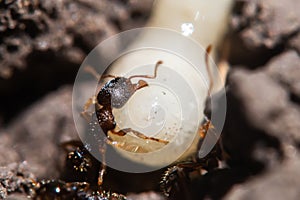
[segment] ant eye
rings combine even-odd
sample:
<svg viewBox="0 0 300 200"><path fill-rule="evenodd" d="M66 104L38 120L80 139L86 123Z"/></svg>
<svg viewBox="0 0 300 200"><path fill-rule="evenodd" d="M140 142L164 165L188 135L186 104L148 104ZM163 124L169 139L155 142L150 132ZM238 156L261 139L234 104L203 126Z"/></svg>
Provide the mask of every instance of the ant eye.
<svg viewBox="0 0 300 200"><path fill-rule="evenodd" d="M177 176L175 174L171 174L169 178L171 181L175 180Z"/></svg>

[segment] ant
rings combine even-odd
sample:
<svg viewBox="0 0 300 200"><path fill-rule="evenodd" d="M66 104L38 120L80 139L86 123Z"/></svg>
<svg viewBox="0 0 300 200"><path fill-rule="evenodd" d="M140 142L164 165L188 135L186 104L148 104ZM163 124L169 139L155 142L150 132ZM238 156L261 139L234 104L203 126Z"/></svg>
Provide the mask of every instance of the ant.
<svg viewBox="0 0 300 200"><path fill-rule="evenodd" d="M62 200L66 199L75 200L111 200L126 200L127 198L123 195L115 193L108 192L103 190L99 190L91 192L89 189L89 183L85 182L66 182L59 180L43 180L35 184L36 190L35 189L35 194L33 198L35 200Z"/></svg>
<svg viewBox="0 0 300 200"><path fill-rule="evenodd" d="M67 183L63 181L59 180L43 180L39 182L34 184L36 188L35 193L34 200L49 200L74 199L80 199L80 194L85 194L89 186L89 184L85 182L77 182Z"/></svg>
<svg viewBox="0 0 300 200"><path fill-rule="evenodd" d="M217 168L219 165L219 161L223 160L224 155L225 153L219 140L214 147L206 157L199 159L195 155L188 161L184 161L176 164L168 168L163 175L161 179L160 186L161 190L165 196L172 198L172 195L175 195L176 190L188 190L187 187L186 180L189 180L191 172L196 172L200 173L200 170L210 171ZM209 129L214 128L209 118L204 114L204 121L200 127L198 131L199 135L200 135L200 139L198 143L198 150L199 150ZM205 56L205 62L209 79L210 81L207 96L208 99L210 97L213 86L213 77L209 63L209 55L213 45L209 45L206 49ZM184 192L187 194L189 192Z"/></svg>
<svg viewBox="0 0 300 200"><path fill-rule="evenodd" d="M95 199L100 200L126 200L125 196L120 194L108 192L99 188L95 190L91 189L92 183L95 176L94 169L99 163L89 152L80 141L73 140L63 143L62 146L67 152L66 160L66 164L67 168L71 166L68 176L72 176L76 178L76 181L71 182L67 182L60 180L43 180L38 182L32 181L32 187L34 190L33 200L61 200L65 199L78 200L91 200ZM75 148L71 151L67 151L71 148L70 147ZM81 180L88 179L85 181Z"/></svg>
<svg viewBox="0 0 300 200"><path fill-rule="evenodd" d="M124 106L137 90L149 86L147 82L143 80L140 80L136 83L132 83L131 79L138 78L155 79L157 76L157 71L159 66L164 62L158 61L155 65L154 71L154 75L134 75L127 78L119 76L109 75L100 76L94 69L90 67L86 67L85 70L93 75L100 81L106 78L112 78L111 80L105 83L96 96L96 95L89 99L85 104L83 108L82 116L89 121L90 129L94 136L99 141L99 149L98 149L102 156L102 168L103 169L99 170L98 185L101 186L103 181L103 177L106 169L105 160L106 143L117 146L119 145L107 134L109 133L120 136L124 136L129 133L131 133L138 137L146 140L150 140L168 145L168 141L160 139L153 137L149 137L137 131L130 128L120 129L122 130L116 130L117 124L114 118L112 111L113 108L121 108ZM95 130L99 131L103 131L105 135L105 144L100 144L104 142L102 138L99 139L101 132L95 132ZM95 106L95 113L89 113L88 110L93 103ZM100 126L101 130L98 130Z"/></svg>
<svg viewBox="0 0 300 200"><path fill-rule="evenodd" d="M95 173L96 175L98 171L100 166L100 162L90 154L90 152L85 147L81 141L74 140L70 140L72 141L65 142L61 144L61 145L65 151L66 151L67 155L65 163L65 171L61 174L64 176L62 176L64 180L73 181L85 181L91 183L92 183L96 182L95 177Z"/></svg>
<svg viewBox="0 0 300 200"><path fill-rule="evenodd" d="M111 75L105 75L101 77L100 81L105 78L114 78L109 81L102 87L98 93L96 99L95 96L89 99L84 106L84 111L81 113L85 118L88 112L87 111L91 104L96 104L96 115L98 119L99 124L101 128L110 141L113 142L111 138L107 135L109 131L110 132L120 136L124 136L130 132L138 137L143 139L156 141L161 143L168 144L168 141L167 141L152 137L149 137L137 131L130 128L123 129L118 131L115 130L116 124L114 117L112 113L112 108L122 108L128 101L135 92L140 89L148 86L147 82L143 80L139 80L138 83L133 84L130 79L136 78L140 78L155 79L157 75L157 71L159 66L164 62L158 61L155 66L154 72L154 76L146 75L133 75L128 78ZM97 78L100 76L91 68L84 68L91 73Z"/></svg>

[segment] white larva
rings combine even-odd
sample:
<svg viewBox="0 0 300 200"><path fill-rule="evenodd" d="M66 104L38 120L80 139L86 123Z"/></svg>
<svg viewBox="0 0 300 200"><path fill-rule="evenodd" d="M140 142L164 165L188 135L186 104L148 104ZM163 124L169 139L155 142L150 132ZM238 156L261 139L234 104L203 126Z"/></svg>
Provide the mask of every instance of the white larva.
<svg viewBox="0 0 300 200"><path fill-rule="evenodd" d="M124 144L125 150L116 150L124 157L135 162L151 166L159 166L168 165L173 160L181 160L192 154L196 149L196 145L199 138L195 138L193 144L178 158L172 157L170 150L174 152L180 149L181 142L185 142L186 137L193 136L198 127L189 127L192 129L179 130L178 122L179 116L170 116L169 118L165 116L167 120L163 121L160 115L154 116L149 113L156 109L159 111L160 107L154 105L157 101L153 101L154 97L162 101L168 101L163 106L169 106L167 110L171 110L174 114L178 108L176 102L176 95L172 95L172 90L165 89L150 81L150 89L136 92L125 107L121 109L115 109L114 114L121 128L128 126L128 120L133 127L135 123L139 127L147 127L151 126L158 134L153 136L170 140L177 138L173 144L173 148L168 151L161 151L157 154L151 154L151 152L156 151L164 147L165 145L151 141L144 141L129 135L125 137L112 137L117 141ZM153 27L158 27L172 29L181 32L184 37L190 37L203 46L204 48L210 44L214 47L218 47L226 32L226 25L233 1L229 0L202 1L196 0L180 1L182 0L157 0L154 4L153 14L146 26ZM109 73L115 75L128 76L139 73L151 73L152 66L159 60L163 60L165 68L159 70L160 82L168 78L167 68L169 67L183 77L192 88L193 91L197 91L196 100L198 104L198 109L203 111L204 107L204 102L207 96L207 88L189 64L176 55L167 52L150 49L144 49L129 54L121 58L111 66ZM141 44L155 42L152 35L146 34L139 36L131 46L133 48ZM214 72L215 91L222 86L222 82L219 80L218 73ZM201 66L205 66L204 61L204 50L202 54L194 55L201 59L199 62ZM165 129L158 130L159 126L153 126L153 119L156 124L164 123ZM200 118L197 123L203 119L204 115L201 112L196 115ZM177 131L185 134L171 135ZM160 40L167 40L162 33ZM193 52L193 49L183 49L183 51L188 51ZM163 110L162 115L170 114ZM148 110L152 106L152 111ZM152 134L150 130L147 134ZM193 133L188 133L194 129ZM164 152L169 153L164 156ZM145 62L147 69L145 70ZM213 57L215 52L212 52ZM206 81L209 78L205 77ZM185 88L180 89L185 91Z"/></svg>

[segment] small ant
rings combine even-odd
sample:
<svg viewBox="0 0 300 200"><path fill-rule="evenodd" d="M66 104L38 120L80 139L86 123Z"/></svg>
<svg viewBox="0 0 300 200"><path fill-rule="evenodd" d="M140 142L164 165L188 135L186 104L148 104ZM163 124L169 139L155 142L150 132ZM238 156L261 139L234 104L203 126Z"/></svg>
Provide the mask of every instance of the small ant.
<svg viewBox="0 0 300 200"><path fill-rule="evenodd" d="M165 196L169 197L173 195L176 190L187 190L186 180L190 179L189 178L189 174L195 171L199 173L203 169L207 171L210 171L217 168L219 165L219 161L223 159L224 152L219 140L214 147L206 157L200 159L194 156L192 157L190 161L186 161L178 163L176 165L169 167L163 175L160 183L160 187ZM213 128L210 119L205 115L204 121L198 131L199 135L200 135L200 139L198 143L198 150L199 150L209 129ZM206 49L205 56L205 61L208 74L208 77L210 81L207 96L208 99L210 97L213 86L213 76L209 64L209 55L213 46L209 45ZM184 192L187 194L189 192Z"/></svg>
<svg viewBox="0 0 300 200"><path fill-rule="evenodd" d="M66 149L70 146L75 147L75 149L73 151L69 151L67 155L67 160L66 158L67 164L65 165L69 165L74 168L75 171L83 172L87 172L92 166L92 161L88 151L85 149L80 141L69 141L62 144L62 146Z"/></svg>
<svg viewBox="0 0 300 200"><path fill-rule="evenodd" d="M168 141L160 139L153 137L149 137L137 131L130 128L120 129L122 130L116 130L117 124L114 118L112 111L113 108L120 108L124 106L136 91L149 85L145 80L140 80L136 83L132 83L131 79L138 78L155 79L157 75L157 71L159 66L164 62L158 61L155 66L154 75L133 75L128 78L117 76L112 75L108 75L100 76L94 69L90 67L86 67L85 70L93 75L100 81L106 78L112 78L111 80L105 83L96 96L94 96L88 100L85 104L83 108L82 116L89 121L90 128L93 132L94 137L99 138L101 133L95 133L95 131L99 125L106 137L105 142L112 145L119 146L108 134L109 132L116 135L120 136L124 136L128 133L132 133L136 136L146 140L150 140L168 145ZM106 148L105 144L99 144L99 151L102 155L102 168L99 172L98 186L102 185L104 173L106 168L105 161L105 154ZM88 111L89 107L93 104L95 105L95 112L91 114ZM95 116L97 123L99 124L95 124ZM103 139L98 139L99 142ZM89 118L91 116L92 120Z"/></svg>
<svg viewBox="0 0 300 200"><path fill-rule="evenodd" d="M85 182L77 182L67 183L63 181L59 180L43 180L35 184L36 189L37 188L35 191L35 195L33 199L36 200L53 200L72 199L80 199L80 194L85 194L89 186L89 184Z"/></svg>
<svg viewBox="0 0 300 200"><path fill-rule="evenodd" d="M62 200L66 199L75 200L111 200L126 200L127 198L123 195L115 193L107 192L103 190L98 190L93 192L89 191L89 183L85 182L66 182L59 180L43 180L35 184L37 188L35 192L35 196L32 198L35 200Z"/></svg>
<svg viewBox="0 0 300 200"><path fill-rule="evenodd" d="M95 174L99 171L100 163L97 159L93 157L87 149L86 149L81 141L73 140L62 143L61 146L63 147L67 154L65 166L65 171L63 171L62 176L63 179L69 181L85 181L91 183L95 183L96 181L95 177L96 178Z"/></svg>
<svg viewBox="0 0 300 200"><path fill-rule="evenodd" d="M100 200L126 200L125 196L120 194L108 192L101 188L97 187L97 189L92 189L94 179L96 174L94 169L100 164L89 152L80 141L73 140L63 143L62 146L67 152L66 162L66 166L69 173L68 176L77 181L67 182L60 180L43 180L38 182L32 181L32 189L34 189L34 192L31 191L34 200L61 200L65 199L78 200L91 200L95 199ZM71 151L68 151L71 147L75 148ZM71 170L68 168L71 167Z"/></svg>
<svg viewBox="0 0 300 200"><path fill-rule="evenodd" d="M114 78L109 81L101 88L96 97L95 96L89 99L84 106L84 110L81 114L85 117L87 117L88 109L92 104L96 104L96 115L98 119L99 124L101 128L109 140L113 142L111 138L108 136L108 132L121 136L125 136L125 135L130 132L138 137L143 139L156 141L161 143L168 144L168 141L152 137L149 137L137 131L130 128L123 129L118 131L115 130L116 126L116 123L112 112L112 108L120 108L124 106L130 98L136 91L140 89L148 86L147 82L143 80L139 80L138 83L133 84L130 79L136 78L140 78L155 79L157 75L157 70L159 66L164 62L158 61L155 66L154 72L154 76L146 75L133 75L128 78L115 76L111 75L106 75L102 76L100 80L107 78ZM87 66L86 70L93 74L97 79L100 76L91 68Z"/></svg>
<svg viewBox="0 0 300 200"><path fill-rule="evenodd" d="M99 191L99 190L92 192L89 191L89 184L85 182L72 182L68 183L60 180L42 180L41 182L37 183L36 187L38 187L36 190L35 195L33 199L36 200L61 200L65 199L80 200L91 200L95 199L100 200L125 200L127 199L124 195L115 193L108 192L103 190Z"/></svg>
<svg viewBox="0 0 300 200"><path fill-rule="evenodd" d="M219 143L217 143L210 153L205 157L200 159L196 158L193 158L189 161L180 162L175 165L170 167L166 170L162 176L160 184L160 188L163 193L166 197L172 197L177 196L178 191L181 195L188 195L190 193L187 188L188 181L190 181L190 177L196 174L198 175L203 169L208 172L215 169L219 166L219 161L223 160L222 153ZM185 196L182 198L189 199ZM203 137L199 140L203 141ZM178 200L178 197L174 198Z"/></svg>

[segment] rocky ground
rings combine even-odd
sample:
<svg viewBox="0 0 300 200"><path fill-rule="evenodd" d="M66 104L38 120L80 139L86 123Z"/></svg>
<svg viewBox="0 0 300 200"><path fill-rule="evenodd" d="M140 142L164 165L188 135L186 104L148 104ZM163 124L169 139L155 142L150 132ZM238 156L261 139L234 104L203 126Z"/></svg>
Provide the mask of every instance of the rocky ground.
<svg viewBox="0 0 300 200"><path fill-rule="evenodd" d="M89 0L65 1L23 0L0 0L0 128L0 198L17 199L26 199L27 186L32 179L55 178L60 177L64 164L65 153L60 146L61 142L77 138L73 120L71 106L72 84L82 60L95 44L114 34L131 28L143 26L150 14L152 1L102 0L98 2ZM300 144L300 59L300 14L297 10L300 6L300 1L290 0L283 2L279 0L257 0L245 1L237 0L233 9L230 24L231 28L229 62L231 67L227 79L227 115L222 137L222 144L228 156L226 160L228 168L215 170L197 178L188 184L190 199L237 199L241 200L260 199L298 199L300 182L298 177L300 164L299 148ZM108 184L112 190L128 194L128 199L137 199L154 200L165 199L157 190L161 172L142 175L130 175L113 171ZM144 184L140 184L141 179Z"/></svg>

